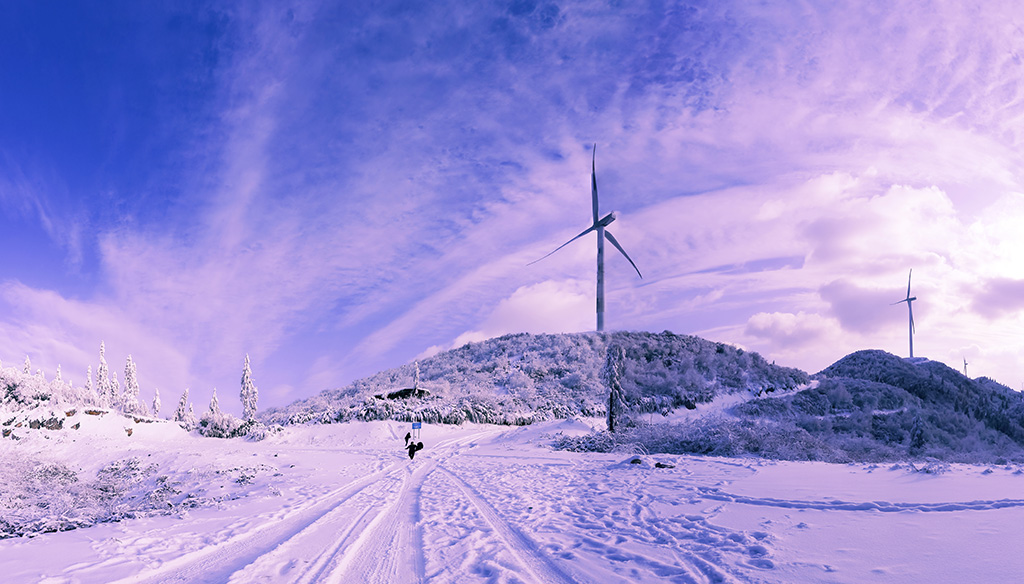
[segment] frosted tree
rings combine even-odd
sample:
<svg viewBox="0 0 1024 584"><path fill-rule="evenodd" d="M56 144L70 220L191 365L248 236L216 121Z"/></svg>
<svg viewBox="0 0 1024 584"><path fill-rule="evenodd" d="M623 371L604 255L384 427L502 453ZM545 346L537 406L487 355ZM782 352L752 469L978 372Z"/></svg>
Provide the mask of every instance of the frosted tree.
<svg viewBox="0 0 1024 584"><path fill-rule="evenodd" d="M246 353L241 382L241 389L240 394L243 411L243 421L249 421L255 420L257 411L258 391L253 381L250 366L250 358Z"/></svg>
<svg viewBox="0 0 1024 584"><path fill-rule="evenodd" d="M101 406L110 407L114 406L111 391L108 366L105 357L105 344L101 340L99 359L99 365L97 370L96 389Z"/></svg>
<svg viewBox="0 0 1024 584"><path fill-rule="evenodd" d="M220 417L221 413L217 396L217 391L214 387L209 408L210 415L214 417Z"/></svg>
<svg viewBox="0 0 1024 584"><path fill-rule="evenodd" d="M185 429L190 431L196 428L198 424L198 421L194 413L193 405L190 402L187 412L184 417L182 424Z"/></svg>
<svg viewBox="0 0 1024 584"><path fill-rule="evenodd" d="M607 410L607 426L610 433L615 433L616 425L623 414L625 407L621 382L625 358L625 350L620 346L616 344L608 348L605 365L602 374L609 388L609 400Z"/></svg>
<svg viewBox="0 0 1024 584"><path fill-rule="evenodd" d="M189 401L189 388L186 388L183 393L180 399L176 410L174 414L173 421L180 422L184 422L188 411Z"/></svg>
<svg viewBox="0 0 1024 584"><path fill-rule="evenodd" d="M66 403L71 397L70 384L65 384L62 378L61 366L58 364L54 380L50 383L51 395L54 403Z"/></svg>
<svg viewBox="0 0 1024 584"><path fill-rule="evenodd" d="M23 372L24 374L29 375L31 374L31 360L30 362L29 356L26 355Z"/></svg>
<svg viewBox="0 0 1024 584"><path fill-rule="evenodd" d="M154 398L152 404L152 415L155 417L159 417L162 404L160 398L159 389L155 387L154 392Z"/></svg>
<svg viewBox="0 0 1024 584"><path fill-rule="evenodd" d="M90 364L87 368L87 373L86 390L88 398L94 401L94 403L98 403L98 401L94 388L93 384L92 369Z"/></svg>
<svg viewBox="0 0 1024 584"><path fill-rule="evenodd" d="M113 408L123 410L123 405L121 395L120 385L116 371L112 371L110 376L109 387L109 397L110 403Z"/></svg>
<svg viewBox="0 0 1024 584"><path fill-rule="evenodd" d="M122 399L122 405L124 413L145 415L148 413L139 398L140 390L137 377L137 367L129 353L127 360L125 370L125 384L124 393Z"/></svg>

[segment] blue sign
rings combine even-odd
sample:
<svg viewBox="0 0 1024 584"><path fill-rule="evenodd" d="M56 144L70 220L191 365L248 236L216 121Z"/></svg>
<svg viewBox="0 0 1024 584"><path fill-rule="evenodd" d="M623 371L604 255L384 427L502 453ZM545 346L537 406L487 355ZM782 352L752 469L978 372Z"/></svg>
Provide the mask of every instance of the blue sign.
<svg viewBox="0 0 1024 584"><path fill-rule="evenodd" d="M421 429L421 422L413 422L412 425L412 429Z"/></svg>

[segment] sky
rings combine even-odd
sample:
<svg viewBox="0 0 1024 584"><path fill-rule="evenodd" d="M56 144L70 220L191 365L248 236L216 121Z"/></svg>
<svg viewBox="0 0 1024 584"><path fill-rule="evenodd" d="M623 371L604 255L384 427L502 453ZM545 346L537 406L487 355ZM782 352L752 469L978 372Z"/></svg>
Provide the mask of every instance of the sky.
<svg viewBox="0 0 1024 584"><path fill-rule="evenodd" d="M759 352L768 360L814 373L859 348L908 353L906 285L913 269L914 353L1020 389L1024 386L1024 164L1024 12L1013 2L823 0L785 3L484 0L479 2L66 2L59 5L17 0L0 6L0 361L32 366L82 385L104 342L107 362L122 377L129 353L137 365L143 399L157 389L171 405L187 386L199 412L217 387L221 406L238 414L242 360L249 354L262 407L277 406L472 341L514 332L553 333L595 329L595 234L531 264L590 225L590 170L594 144L601 212L618 211L610 230L640 268L642 280L614 249L606 247L606 329L694 334Z"/></svg>

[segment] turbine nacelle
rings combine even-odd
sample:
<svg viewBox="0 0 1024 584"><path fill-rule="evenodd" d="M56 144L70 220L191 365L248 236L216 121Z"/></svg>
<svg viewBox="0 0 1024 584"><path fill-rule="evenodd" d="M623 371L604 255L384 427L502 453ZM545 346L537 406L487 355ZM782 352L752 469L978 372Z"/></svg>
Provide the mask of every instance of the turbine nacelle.
<svg viewBox="0 0 1024 584"><path fill-rule="evenodd" d="M605 227L616 220L616 212L612 211L600 219L595 223L594 227Z"/></svg>

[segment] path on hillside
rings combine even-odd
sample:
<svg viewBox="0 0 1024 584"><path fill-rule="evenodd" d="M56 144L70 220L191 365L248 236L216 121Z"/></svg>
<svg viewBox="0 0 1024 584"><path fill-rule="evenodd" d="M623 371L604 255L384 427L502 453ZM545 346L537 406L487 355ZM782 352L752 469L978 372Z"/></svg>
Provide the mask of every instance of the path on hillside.
<svg viewBox="0 0 1024 584"><path fill-rule="evenodd" d="M483 516L500 545L510 551L519 565L512 568L520 580L534 582L569 583L578 581L560 568L525 535L504 521L492 507L443 464L457 457L478 439L495 434L493 430L441 441L413 460L399 460L378 471L357 479L316 500L312 500L276 520L261 523L254 529L118 581L123 584L190 583L321 583L359 582L387 584L427 581L420 500L423 485L431 475L439 472L455 481L460 488L453 495L461 495Z"/></svg>

